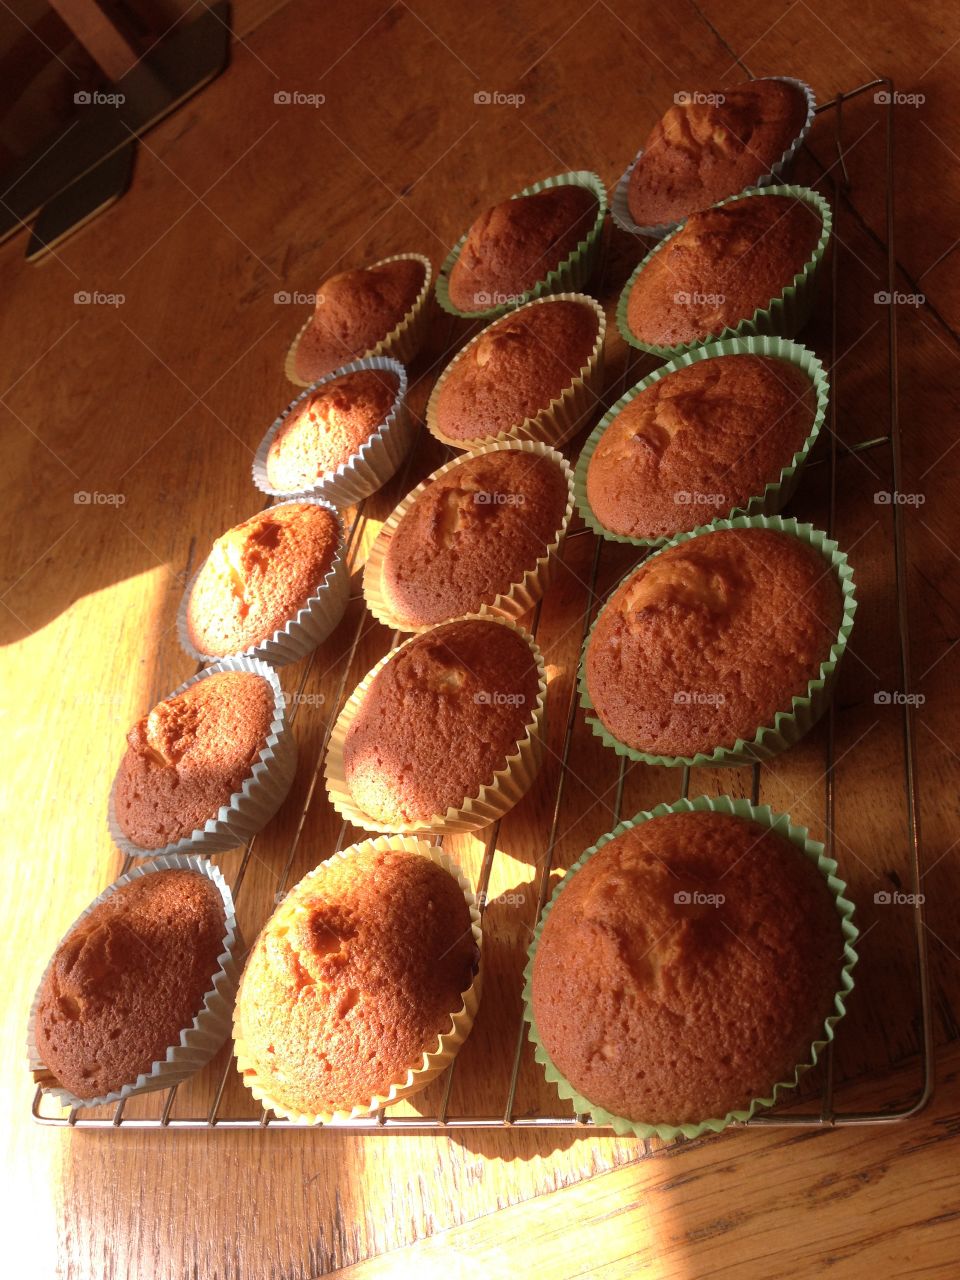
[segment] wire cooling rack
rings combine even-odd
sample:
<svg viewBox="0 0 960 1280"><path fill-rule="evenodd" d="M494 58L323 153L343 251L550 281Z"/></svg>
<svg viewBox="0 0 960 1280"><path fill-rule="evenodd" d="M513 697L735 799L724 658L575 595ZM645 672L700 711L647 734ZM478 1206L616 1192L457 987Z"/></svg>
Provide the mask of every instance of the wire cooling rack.
<svg viewBox="0 0 960 1280"><path fill-rule="evenodd" d="M819 1103L759 1113L746 1124L812 1127L901 1123L919 1112L931 1098L934 1086L932 1012L921 885L922 869L905 573L906 562L902 507L892 502L892 538L888 553L895 586L903 767L902 790L903 815L908 838L907 863L914 904L910 907L918 1005L915 1012L919 1046L918 1081L915 1097L895 1107L875 1110L844 1110L834 1105L834 1043L827 1045ZM531 1113L518 1106L518 1086L527 1027L519 1021L502 1086L502 1106L481 1115L451 1108L456 1059L446 1074L437 1105L427 1114L393 1114L391 1107L370 1117L325 1126L375 1133L523 1128L602 1131L586 1115ZM235 1068L232 1056L226 1064L206 1067L205 1073L220 1072L210 1091L213 1100L201 1115L173 1114L177 1088L169 1089L157 1116L129 1116L123 1102L110 1109L112 1114L54 1111L38 1087L31 1112L38 1123L84 1129L289 1129L301 1126L269 1114L236 1114L224 1105L228 1082ZM887 455L894 493L900 492L901 466L896 305L887 306L887 433L847 447L837 433L840 398L837 340L838 264L841 254L835 249L831 259L829 447L819 464L828 468L829 513L825 531L832 536L836 511L838 456L853 453ZM896 294L896 258L894 232L894 84L888 77L863 84L818 107L817 115L832 119L835 158L816 185L827 185L833 206L835 241L840 242L843 196L849 184L844 134L844 106L852 100L870 94L884 120L884 191L887 293ZM561 761L543 858L536 883L538 918L549 894L578 707L576 680L571 681L563 735ZM286 861L277 878L277 901L290 886L291 872L309 809L320 798L316 795L330 728L352 686L347 683L364 626L362 611L340 674L338 693ZM825 716L824 821L827 854L834 857L834 821L837 798L833 703ZM595 541L580 640L585 640L600 600L597 581L606 544ZM485 905L500 832L499 821L483 833L484 849L477 882L478 900ZM354 561L368 519L362 503L347 530L347 553ZM256 840L245 848L231 888L238 903ZM611 827L620 821L627 761L620 759ZM751 801L759 803L762 766L752 767ZM592 536L584 528L568 533L561 554L578 538ZM680 771L680 797L688 796L690 769ZM348 824L342 824L336 850L348 843ZM532 617L531 631L538 634L541 606ZM300 681L300 691L310 675L311 660ZM629 364L622 381L629 386Z"/></svg>

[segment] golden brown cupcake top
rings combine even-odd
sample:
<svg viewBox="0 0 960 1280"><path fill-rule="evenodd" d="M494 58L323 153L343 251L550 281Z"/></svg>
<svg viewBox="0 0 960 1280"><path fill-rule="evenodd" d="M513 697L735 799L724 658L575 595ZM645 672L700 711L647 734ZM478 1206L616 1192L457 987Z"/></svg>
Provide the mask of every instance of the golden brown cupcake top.
<svg viewBox="0 0 960 1280"><path fill-rule="evenodd" d="M206 876L190 870L173 869L147 874L119 888L75 925L56 951L41 988L36 1019L36 1044L41 1060L60 1084L81 1098L94 1098L133 1083L180 1040L180 1032L191 1026L218 969L227 929L223 900L215 885Z"/></svg>
<svg viewBox="0 0 960 1280"><path fill-rule="evenodd" d="M217 539L194 584L188 604L187 623L190 642L199 652L217 657L237 653L268 639L298 613L312 594L316 593L333 564L340 540L339 523L331 510L318 504L290 502L267 509L249 518Z"/></svg>
<svg viewBox="0 0 960 1280"><path fill-rule="evenodd" d="M447 1033L476 972L479 959L466 900L456 878L428 858L403 851L370 849L345 858L333 857L291 892L264 927L249 956L238 998L238 1038L274 1101L306 1115L361 1106L403 1081L408 1070L421 1066L423 1052L436 1052L440 1035Z"/></svg>
<svg viewBox="0 0 960 1280"><path fill-rule="evenodd" d="M770 1094L773 1084L792 1080L797 1066L809 1062L813 1042L821 1038L840 983L843 941L835 900L817 866L791 841L751 821L707 811L652 818L608 842L565 882L544 925L533 965L533 1013L542 1042L558 1070L593 1104L638 1122L678 1125L722 1117Z"/></svg>
<svg viewBox="0 0 960 1280"><path fill-rule="evenodd" d="M464 311L482 311L517 300L566 259L589 233L597 216L598 199L588 188L575 184L564 184L530 195L508 200L489 208L472 224L449 278L449 296L455 307Z"/></svg>
<svg viewBox="0 0 960 1280"><path fill-rule="evenodd" d="M369 353L398 326L412 308L424 284L426 268L418 258L399 258L376 266L351 270L331 276L318 287L315 312L311 324L300 337L294 363L295 372L301 381L310 383Z"/></svg>
<svg viewBox="0 0 960 1280"><path fill-rule="evenodd" d="M515 428L547 407L580 375L596 344L599 322L596 311L586 303L563 300L552 300L532 304L497 321L455 361L438 392L436 407L437 426L449 439L468 440L491 437Z"/></svg>
<svg viewBox="0 0 960 1280"><path fill-rule="evenodd" d="M310 395L289 415L270 444L266 460L267 478L272 488L288 493L308 488L356 455L362 446L385 421L396 400L399 388L399 377L388 370L357 370L326 383Z"/></svg>
<svg viewBox="0 0 960 1280"><path fill-rule="evenodd" d="M765 308L789 286L811 258L822 233L821 214L803 199L778 195L754 195L691 215L682 228L663 244L637 276L629 294L627 309L628 327L639 340L652 345L669 346L699 342L752 317L758 308Z"/></svg>
<svg viewBox="0 0 960 1280"><path fill-rule="evenodd" d="M777 711L791 711L793 697L806 695L809 681L816 678L838 635L842 616L842 592L834 569L818 551L791 534L758 528L708 532L652 556L618 588L600 615L586 651L586 680L596 715L613 736L635 749L653 754L687 756L752 739L760 727L772 724Z"/></svg>
<svg viewBox="0 0 960 1280"><path fill-rule="evenodd" d="M382 668L366 692L346 736L343 751L345 779L355 804L384 824L424 822L477 795L516 750L536 709L538 694L538 673L535 658L525 638L506 626L491 621L465 620L440 626L410 642Z"/></svg>
<svg viewBox="0 0 960 1280"><path fill-rule="evenodd" d="M717 91L688 93L670 107L648 136L641 155L632 172L628 186L628 207L634 222L643 227L678 221L752 185L771 170L802 130L808 110L806 96L799 87L778 79L758 79Z"/></svg>
<svg viewBox="0 0 960 1280"><path fill-rule="evenodd" d="M116 818L126 837L144 849L158 849L188 837L216 815L242 787L265 744L274 715L274 689L264 677L249 672L226 672L212 675L158 704L132 727L127 736L128 747L121 762L114 795Z"/></svg>
<svg viewBox="0 0 960 1280"><path fill-rule="evenodd" d="M693 529L763 493L767 483L777 481L812 429L816 408L816 392L810 376L786 360L749 354L722 356L693 363L663 377L640 392L609 423L587 465L586 494L596 518L612 532L635 538L658 537Z"/></svg>
<svg viewBox="0 0 960 1280"><path fill-rule="evenodd" d="M429 484L402 517L388 545L383 562L380 587L391 610L414 626L428 625L476 611L523 578L558 536L568 499L567 478L555 458L509 448L468 457Z"/></svg>

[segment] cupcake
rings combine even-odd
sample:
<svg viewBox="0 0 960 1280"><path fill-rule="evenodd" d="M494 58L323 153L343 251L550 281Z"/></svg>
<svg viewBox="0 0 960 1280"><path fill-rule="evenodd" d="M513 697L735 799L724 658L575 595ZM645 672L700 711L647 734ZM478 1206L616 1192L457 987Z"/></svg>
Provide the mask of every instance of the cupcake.
<svg viewBox="0 0 960 1280"><path fill-rule="evenodd" d="M695 528L711 516L744 507L769 484L776 483L809 438L818 412L817 388L809 373L785 359L754 354L729 354L701 360L670 370L638 392L612 417L590 454L585 480L586 497L595 521L613 534L632 539L652 539Z"/></svg>
<svg viewBox="0 0 960 1280"><path fill-rule="evenodd" d="M404 630L416 630L469 613L491 609L513 615L531 606L542 588L542 573L567 523L572 505L569 471L561 455L543 445L492 446L440 469L406 499L385 524L364 570L364 593L374 615ZM515 610L509 597L521 586Z"/></svg>
<svg viewBox="0 0 960 1280"><path fill-rule="evenodd" d="M398 838L364 842L325 862L290 892L268 921L250 952L237 1000L235 1031L238 1066L255 1095L278 1114L315 1121L341 1114L362 1115L425 1084L451 1054L447 1043L464 1039L476 1007L475 982L479 966L479 917L438 850Z"/></svg>
<svg viewBox="0 0 960 1280"><path fill-rule="evenodd" d="M677 94L677 99L652 130L630 175L627 191L629 214L637 226L653 226L676 222L754 184L772 171L806 126L810 102L803 86L787 79L769 78L748 81L716 92Z"/></svg>
<svg viewBox="0 0 960 1280"><path fill-rule="evenodd" d="M462 818L472 829L489 823L512 806L533 779L540 760L539 734L545 691L542 661L529 636L501 619L467 618L436 627L410 640L386 658L351 698L332 734L326 768L327 786L335 806L355 823L389 831L443 829L448 819L455 828Z"/></svg>
<svg viewBox="0 0 960 1280"><path fill-rule="evenodd" d="M519 196L488 208L471 226L449 275L448 292L451 303L462 312L483 312L501 304L517 301L573 253L594 227L600 206L596 194L586 186L571 182L545 188L533 194Z"/></svg>
<svg viewBox="0 0 960 1280"><path fill-rule="evenodd" d="M288 358L288 376L301 385L308 385L352 361L383 352L404 360L410 359L416 351L397 348L401 328L414 324L426 298L430 273L428 260L418 255L404 255L386 259L368 267L349 270L330 277L318 287L314 315L298 336Z"/></svg>
<svg viewBox="0 0 960 1280"><path fill-rule="evenodd" d="M189 651L200 658L263 650L275 660L271 642L298 639L299 653L278 652L276 658L288 661L320 643L339 621L346 603L345 574L340 556L342 537L339 519L332 508L316 499L282 503L258 513L220 536L187 592L181 611L181 637Z"/></svg>
<svg viewBox="0 0 960 1280"><path fill-rule="evenodd" d="M851 986L843 961L852 907L837 900L843 884L828 881L829 868L769 825L721 812L688 811L643 818L601 842L561 883L546 914L532 959L528 1011L549 1070L567 1083L562 1092L593 1109L600 1124L619 1118L618 1131L678 1130L685 1126L718 1128L774 1100L776 1089L795 1085L799 1068L810 1064L844 1007L837 995Z"/></svg>
<svg viewBox="0 0 960 1280"><path fill-rule="evenodd" d="M235 934L229 891L197 868L214 868L195 859L197 867L149 868L125 878L77 921L58 947L40 985L31 1020L31 1054L45 1089L67 1095L65 1102L93 1104L110 1096L177 1081L189 1073L178 1059L192 1060L193 1069L222 1043L230 1024L222 1007L213 1021L210 1012L224 1001L226 978L224 965Z"/></svg>
<svg viewBox="0 0 960 1280"><path fill-rule="evenodd" d="M560 432L554 432L549 409L590 373L590 366L597 363L604 330L603 312L592 299L570 295L535 301L493 323L458 355L438 382L427 410L428 425L442 441L465 447L507 434L534 439L567 435L571 425L566 414L559 424ZM597 401L591 392L587 402L588 411Z"/></svg>
<svg viewBox="0 0 960 1280"><path fill-rule="evenodd" d="M707 530L666 547L648 559L619 586L601 612L585 648L584 689L600 725L623 747L672 761L748 741L806 694L839 642L845 607L838 575L824 555L800 537L762 526Z"/></svg>
<svg viewBox="0 0 960 1280"><path fill-rule="evenodd" d="M266 749L275 714L275 691L268 679L252 672L226 671L195 682L157 705L131 728L113 789L113 814L125 838L141 852L160 849L186 839L216 817L252 775L254 766Z"/></svg>
<svg viewBox="0 0 960 1280"><path fill-rule="evenodd" d="M386 420L397 399L400 383L399 375L389 370L361 369L324 382L292 411L272 440L266 455L266 477L275 492L291 493L309 488L350 460Z"/></svg>
<svg viewBox="0 0 960 1280"><path fill-rule="evenodd" d="M818 204L799 195L778 194L780 188L772 188L770 194L749 194L690 216L681 228L649 255L625 288L625 323L634 342L651 348L668 349L706 341L753 319L757 311L768 308L815 259L825 228Z"/></svg>

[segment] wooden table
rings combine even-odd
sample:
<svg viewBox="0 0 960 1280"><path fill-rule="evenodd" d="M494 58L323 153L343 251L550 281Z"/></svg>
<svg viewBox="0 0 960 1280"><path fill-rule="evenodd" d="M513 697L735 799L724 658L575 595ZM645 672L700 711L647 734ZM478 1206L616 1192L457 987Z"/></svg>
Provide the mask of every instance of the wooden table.
<svg viewBox="0 0 960 1280"><path fill-rule="evenodd" d="M328 8L294 0L265 18L266 5L245 6L228 74L146 138L130 195L40 266L26 266L19 241L1 249L5 515L0 619L7 754L4 869L8 907L3 1048L5 1246L29 1250L30 1275L304 1277L354 1263L357 1275L503 1275L536 1267L543 1275L760 1276L955 1275L958 1239L957 1174L950 1140L959 1122L957 1027L957 696L951 652L959 637L955 507L960 291L955 247L960 121L948 98L960 61L960 24L947 4L882 6L745 3L446 6L434 0ZM514 1132L369 1138L341 1132L70 1132L36 1127L22 1048L29 999L55 940L120 866L103 823L109 785L129 723L195 669L178 647L172 621L185 577L215 535L259 506L249 475L252 449L291 394L281 361L304 308L273 302L278 291L310 292L333 268L412 248L436 263L482 206L554 171L591 167L611 184L677 88L730 84L749 71L805 77L823 99L881 73L926 101L897 104L899 260L903 293L924 293L925 305L901 308L901 378L907 490L925 498L907 512L915 686L925 695L918 731L939 1085L931 1108L902 1127L824 1131L748 1130L663 1150L606 1135ZM871 504L883 480L847 459L839 472L837 535L853 552L863 606L837 698L837 853L861 910L863 968L835 1064L844 1106L896 1106L916 1094L918 1042L908 920L874 906L873 893L906 874L897 723L873 702L877 688L897 689L887 513ZM873 299L883 258L882 135L865 101L848 112L850 197L841 210L841 436L855 442L884 430L884 315ZM515 1034L519 965L535 906L531 886L548 819L556 762L501 829L491 891L524 899L489 909L488 990L461 1086L492 1097L485 1071ZM290 843L320 750L349 632L341 628L316 658L305 687L329 700L297 717L302 762L291 800L259 842L248 868L240 923L255 931ZM581 726L556 865L565 868L610 825L613 767ZM577 638L563 634L582 601L587 535L575 540L540 624L559 706L572 677ZM762 798L823 834L821 729L770 770ZM294 878L327 855L340 828L318 794L291 867ZM447 350L466 332L438 319L428 353L414 370L418 412ZM627 774L625 814L676 791L676 779L639 767ZM372 501L369 537L400 495L440 457L424 442L408 475ZM603 286L608 305L639 254L611 229ZM825 518L824 469L811 471L790 511L816 521ZM371 620L348 673L357 680L390 642ZM699 774L692 790L749 790L749 773ZM830 134L813 133L807 175L833 163ZM610 390L629 376L622 342L609 339ZM323 106L274 103L277 91L325 95ZM475 874L480 844L466 838L451 845ZM476 93L523 94L520 106L476 103ZM121 495L122 501L76 503L77 492ZM629 562L610 558L605 584ZM80 305L79 292L115 297Z"/></svg>

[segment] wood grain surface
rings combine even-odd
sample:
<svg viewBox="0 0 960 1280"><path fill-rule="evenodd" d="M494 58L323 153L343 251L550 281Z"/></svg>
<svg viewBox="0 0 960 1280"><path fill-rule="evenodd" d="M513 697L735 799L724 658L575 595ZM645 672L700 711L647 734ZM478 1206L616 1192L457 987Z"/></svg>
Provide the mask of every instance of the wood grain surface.
<svg viewBox="0 0 960 1280"><path fill-rule="evenodd" d="M537 1265L545 1275L781 1275L954 1274L956 1253L956 1023L960 973L957 933L957 562L957 210L960 123L949 93L960 65L960 23L946 4L756 3L445 5L438 0L318 7L294 0L242 36L228 73L143 140L132 190L115 208L37 267L25 264L19 241L0 248L4 510L0 626L6 744L3 878L8 902L2 1015L3 1193L10 1242L30 1249L31 1274L77 1277L306 1277L379 1256L369 1274L505 1274ZM939 1091L924 1117L894 1129L740 1131L667 1150L607 1135L519 1131L369 1137L341 1132L72 1132L35 1126L22 1050L28 1005L56 939L121 865L104 826L107 793L129 723L195 669L177 645L173 621L185 579L216 535L263 504L249 477L253 449L292 394L281 364L305 308L273 300L278 292L311 292L331 270L409 249L429 254L435 265L483 206L562 168L593 168L611 185L677 89L730 84L748 73L801 75L822 99L883 73L908 97L895 105L899 288L926 301L899 307L905 491L923 498L905 508L918 736ZM857 991L834 1058L838 1107L906 1106L919 1090L917 997L909 912L873 899L908 883L899 712L874 696L899 689L888 508L873 501L892 481L881 451L839 461L835 532L856 570L862 609L835 701L836 811L831 833L824 826L824 726L764 771L761 798L832 840L864 931ZM562 571L542 609L539 637L550 667L550 757L533 791L501 825L491 879L484 1006L453 1078L453 1114L497 1108L517 1036L522 958L529 939L595 542L589 534L568 538ZM806 340L828 358L830 303L837 303L838 436L851 444L887 431L886 308L873 299L884 286L883 109L868 95L845 110L847 192L832 192L839 171L830 123L819 121L796 173L838 198L837 294L826 288ZM298 826L336 706L392 640L354 599L344 623L315 656L282 676L297 701L300 764L292 795L246 861L239 916L249 938L270 909L284 868L291 883L332 851L341 829L319 786ZM577 717L554 863L561 871L612 824L619 769ZM422 433L408 470L371 501L358 559L399 496L447 456ZM427 350L411 371L418 415L443 363L472 330L437 314ZM612 319L613 303L641 249L609 226L598 293ZM678 776L638 765L625 771L623 814L678 795ZM811 467L789 512L823 525L829 515L826 466ZM228 1061L228 1051L176 1096L175 1115L201 1114ZM610 334L606 402L649 369ZM519 1114L558 1106L525 1050L516 1103ZM750 793L750 771L696 771L690 791ZM634 560L622 548L603 549L597 590L607 590ZM235 1074L228 1074L223 1111L256 1115ZM476 876L484 841L462 836L448 846ZM278 91L324 96L321 106L274 102ZM518 107L474 101L490 92L524 95ZM156 1115L157 1099L139 1099L127 1115ZM229 876L242 866L239 850L218 859ZM118 501L75 503L77 492L119 496ZM438 1085L408 1112L437 1105Z"/></svg>

